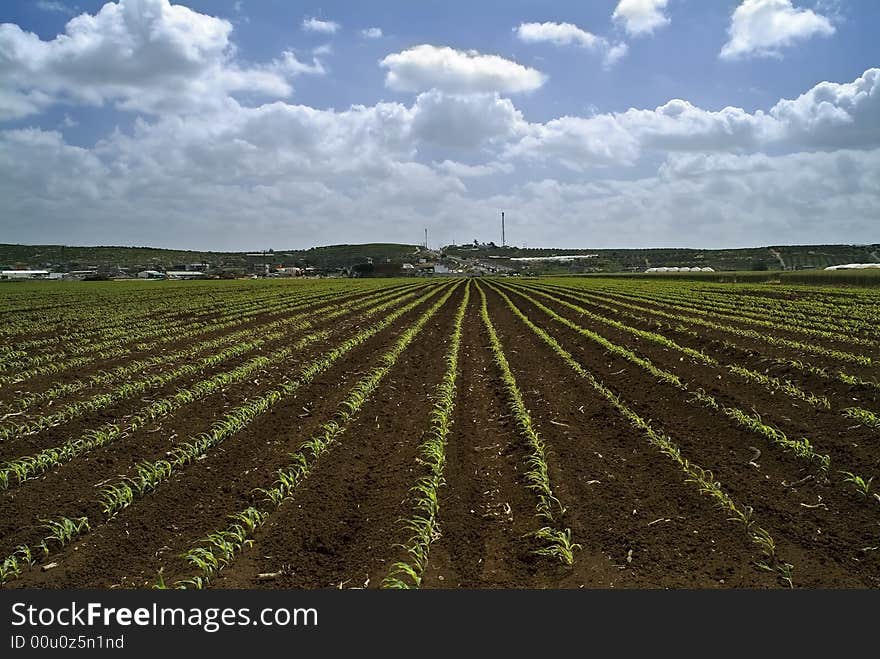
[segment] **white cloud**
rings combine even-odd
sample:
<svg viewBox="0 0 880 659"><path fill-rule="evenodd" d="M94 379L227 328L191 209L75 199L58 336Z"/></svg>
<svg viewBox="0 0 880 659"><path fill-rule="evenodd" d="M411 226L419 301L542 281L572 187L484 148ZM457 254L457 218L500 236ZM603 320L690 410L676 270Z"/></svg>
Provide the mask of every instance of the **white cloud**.
<svg viewBox="0 0 880 659"><path fill-rule="evenodd" d="M551 43L557 46L576 46L602 54L603 64L606 68L610 67L627 54L628 48L625 43L613 44L607 39L582 29L570 23L543 22L545 23L522 23L514 30L518 38L525 43Z"/></svg>
<svg viewBox="0 0 880 659"><path fill-rule="evenodd" d="M313 17L311 18L307 18L302 21L302 29L305 31L323 34L335 34L341 27L339 23L332 21L324 21Z"/></svg>
<svg viewBox="0 0 880 659"><path fill-rule="evenodd" d="M610 46L609 47L603 57L603 64L606 68L610 68L628 54L628 44L621 42Z"/></svg>
<svg viewBox="0 0 880 659"><path fill-rule="evenodd" d="M315 57L310 65L299 60L293 52L289 51L284 51L279 59L274 60L269 68L272 70L292 76L305 74L316 75L324 75L326 71L322 63ZM333 49L326 45L314 49L313 54L318 55L329 54Z"/></svg>
<svg viewBox="0 0 880 659"><path fill-rule="evenodd" d="M445 160L438 163L433 163L435 167L453 176L460 178L472 178L488 176L501 173L505 174L509 174L514 171L514 167L508 163L500 163L496 162L485 164L472 165L450 160Z"/></svg>
<svg viewBox="0 0 880 659"><path fill-rule="evenodd" d="M642 36L651 34L656 30L669 24L670 20L664 12L669 0L620 0L612 15L613 19L622 25L630 36Z"/></svg>
<svg viewBox="0 0 880 659"><path fill-rule="evenodd" d="M378 27L369 27L371 28L362 29L360 33L363 38L370 39L378 39L382 38L383 34L382 29Z"/></svg>
<svg viewBox="0 0 880 659"><path fill-rule="evenodd" d="M779 57L783 49L814 36L829 36L835 33L835 28L828 18L809 9L795 8L790 0L744 0L733 13L728 31L729 39L720 52L720 58L731 60L753 57Z"/></svg>
<svg viewBox="0 0 880 659"><path fill-rule="evenodd" d="M848 83L821 82L796 99L779 101L768 113L783 126L782 135L788 142L818 148L836 148L880 145L880 67L866 70L858 79Z"/></svg>
<svg viewBox="0 0 880 659"><path fill-rule="evenodd" d="M246 249L271 245L278 248L340 242L417 241L424 226L429 226L434 240L443 243L492 238L475 225L475 218L495 218L498 207L508 209L508 235L516 244L607 247L742 245L746 244L876 242L876 219L880 213L880 149L806 153L784 155L684 154L670 156L656 174L633 180L604 179L568 183L550 178L531 178L497 193L473 194L460 182L491 174L492 162L467 165L449 160L431 166L412 161L405 128L409 111L395 104L331 113L278 103L258 109L240 109L225 118L171 118L140 126L133 136L114 135L92 150L67 145L60 134L33 129L0 131L0 190L7 216L17 220L2 229L7 241L35 241L35 236L50 235L58 242L152 244L199 248Z"/></svg>
<svg viewBox="0 0 880 659"><path fill-rule="evenodd" d="M510 100L502 98L495 94L478 94L456 95L433 90L419 95L412 109L412 136L417 140L450 149L476 150L492 144L502 144L525 133L528 125Z"/></svg>
<svg viewBox="0 0 880 659"><path fill-rule="evenodd" d="M49 234L54 242L143 244L222 249L245 249L379 240L417 242L425 225L437 243L492 238L473 227L507 208L508 234L516 243L596 246L875 241L880 205L880 69L871 69L851 82L821 82L801 95L755 112L737 108L704 108L678 98L652 108L529 121L506 94L538 88L544 80L542 73L497 56L424 46L391 55L382 62L390 88L419 92L411 101L324 110L284 100L294 76L325 72L319 59L301 60L290 49L266 64L244 66L237 61L229 23L156 0L126 0L70 22L63 36L47 41L9 25L0 27L0 105L6 118L38 113L58 102L78 104L112 103L144 112L130 128L111 131L89 148L71 145L64 109L40 119L60 130L0 129L0 233L7 242L36 242ZM71 115L81 120L89 111L79 109Z"/></svg>
<svg viewBox="0 0 880 659"><path fill-rule="evenodd" d="M312 50L312 54L318 56L329 55L333 53L334 51L332 43L328 42L317 47Z"/></svg>
<svg viewBox="0 0 880 659"><path fill-rule="evenodd" d="M228 21L198 13L165 0L120 0L119 4L107 3L94 15L82 14L67 22L64 33L47 42L13 24L0 24L0 119L20 117L35 113L52 103L63 102L98 105L111 101L122 109L149 113L196 112L228 103L230 95L240 93L282 98L293 93L289 77L305 73L320 74L324 70L316 63L302 66L291 53L284 53L279 61L242 68L235 60L235 48L229 38L233 27Z"/></svg>
<svg viewBox="0 0 880 659"><path fill-rule="evenodd" d="M522 23L515 30L518 38L522 41L528 43L550 42L556 45L577 45L585 48L594 49L599 48L604 39L582 29L571 23L563 23L546 22L542 23Z"/></svg>
<svg viewBox="0 0 880 659"><path fill-rule="evenodd" d="M47 12L61 13L71 15L76 11L69 7L62 2L55 0L37 0L34 4L38 9Z"/></svg>
<svg viewBox="0 0 880 659"><path fill-rule="evenodd" d="M602 167L612 165L633 165L641 153L638 140L630 133L611 115L598 115L590 118L572 117L568 116L555 119L543 124L530 124L528 133L517 143L508 148L507 157L524 157L528 159L561 164L573 170L581 170L593 167Z"/></svg>
<svg viewBox="0 0 880 659"><path fill-rule="evenodd" d="M523 138L507 148L507 155L541 161L559 161L571 169L580 170L598 166L633 165L647 152L730 152L743 153L772 148L777 150L863 148L880 147L880 69L870 69L852 83L822 82L795 100L781 100L768 111L747 112L740 108L728 107L715 111L700 108L684 100L674 99L654 109L630 109L622 113L598 114L591 117L565 117L542 124L529 124Z"/></svg>
<svg viewBox="0 0 880 659"><path fill-rule="evenodd" d="M397 91L417 92L434 88L451 93L515 93L533 91L544 84L546 76L539 71L495 55L485 55L473 50L461 51L448 47L440 47L424 44L385 57L379 64L388 70L385 80L386 86Z"/></svg>

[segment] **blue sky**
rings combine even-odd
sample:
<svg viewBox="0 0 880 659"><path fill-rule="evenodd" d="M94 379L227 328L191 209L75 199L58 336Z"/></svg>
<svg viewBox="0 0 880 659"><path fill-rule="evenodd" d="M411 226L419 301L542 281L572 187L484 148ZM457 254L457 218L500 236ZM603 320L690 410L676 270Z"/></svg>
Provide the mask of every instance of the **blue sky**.
<svg viewBox="0 0 880 659"><path fill-rule="evenodd" d="M372 241L417 242L425 225L436 243L495 238L498 211L507 210L509 233L516 244L587 247L738 246L784 243L876 242L880 200L880 47L876 38L880 4L871 0L617 0L586 2L286 2L282 0L203 1L121 0L117 3L60 0L6 1L0 10L0 211L0 241L81 244L147 244L184 248L247 249Z"/></svg>

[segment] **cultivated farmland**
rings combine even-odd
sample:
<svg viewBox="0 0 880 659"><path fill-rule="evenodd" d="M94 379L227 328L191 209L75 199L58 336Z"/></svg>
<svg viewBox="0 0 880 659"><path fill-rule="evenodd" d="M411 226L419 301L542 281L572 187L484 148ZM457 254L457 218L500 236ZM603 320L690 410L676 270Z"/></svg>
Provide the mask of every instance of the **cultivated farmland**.
<svg viewBox="0 0 880 659"><path fill-rule="evenodd" d="M880 294L877 289L611 278L50 283L5 285L0 292L0 567L2 587L375 588L880 587Z"/></svg>

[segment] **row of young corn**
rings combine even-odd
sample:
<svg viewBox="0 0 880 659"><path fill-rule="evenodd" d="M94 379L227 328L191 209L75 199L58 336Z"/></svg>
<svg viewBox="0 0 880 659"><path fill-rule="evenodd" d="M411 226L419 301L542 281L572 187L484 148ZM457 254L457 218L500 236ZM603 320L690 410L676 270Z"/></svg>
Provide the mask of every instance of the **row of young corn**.
<svg viewBox="0 0 880 659"><path fill-rule="evenodd" d="M84 323L47 337L29 339L15 344L17 354L23 351L28 359L12 362L8 353L0 359L0 370L5 371L17 368L28 368L65 355L85 355L91 352L102 352L124 341L133 342L149 336L155 332L162 332L166 335L185 329L203 325L203 321L213 321L218 312L218 306L210 301L193 301L188 305L161 312L152 308L153 316L146 318L136 317L128 320L117 311L105 310L99 318L101 325L97 327ZM268 297L249 300L241 300L223 311L232 313L259 308L274 301ZM40 354L34 352L42 348L48 348L54 351ZM173 304L168 300L167 305Z"/></svg>
<svg viewBox="0 0 880 659"><path fill-rule="evenodd" d="M349 425L397 362L405 350L421 332L426 324L447 302L457 287L447 288L447 292L403 332L393 346L379 358L378 364L358 381L348 395L338 406L331 420L323 424L320 430L303 443L290 457L290 463L276 472L277 479L271 487L260 490L265 499L260 506L251 506L230 516L232 521L226 528L210 533L182 555L189 568L196 570L195 574L175 581L173 585L178 588L202 588L208 585L213 577L233 560L237 554L252 543L254 531L265 523L271 513L292 497L299 486L310 474L319 460L339 441ZM167 587L161 572L156 587Z"/></svg>
<svg viewBox="0 0 880 659"><path fill-rule="evenodd" d="M246 313L232 313L224 315L228 320L189 329L155 342L135 345L133 349L138 352L153 351L160 349L165 343L196 339L206 334L217 333L236 327L248 325L255 317L264 315L270 317L308 307L314 301L306 300L292 306L287 304L275 305L268 309L255 308ZM75 357L32 368L19 373L0 375L0 387L19 384L34 378L63 373L73 369L88 365L100 359L120 358L130 355L132 351L129 346L115 352L111 351L89 356Z"/></svg>
<svg viewBox="0 0 880 659"><path fill-rule="evenodd" d="M656 367L653 363L629 350L613 343L592 331L581 326L560 315L520 290L518 294L556 321L603 347L609 352L641 368L659 380L690 394L689 401L695 401L705 407L724 415L738 426L755 434L799 458L810 462L817 467L817 476L828 477L831 466L831 457L827 454L819 453L808 439L804 438L797 440L791 439L780 429L766 422L756 413L749 413L735 407L722 404L713 396L701 389L691 390L677 375ZM848 471L839 470L843 476L840 481L866 497L870 495L871 480Z"/></svg>
<svg viewBox="0 0 880 659"><path fill-rule="evenodd" d="M700 351L680 345L662 334L634 328L614 319L594 313L581 306L570 303L559 295L569 296L561 291L554 291L555 295L551 294L539 287L529 286L528 290L572 310L583 316L648 340L685 355L706 366L724 369L745 381L755 383L773 392L780 392L792 398L805 402L818 409L831 410L832 406L827 396L815 394L805 390L788 380L782 380L736 364L723 364L716 359ZM859 420L869 426L876 427L877 417L871 411L852 405L834 411L848 418Z"/></svg>
<svg viewBox="0 0 880 659"><path fill-rule="evenodd" d="M828 381L837 381L849 386L875 390L880 390L880 379L869 380L844 371L839 368L832 369L818 366L802 360L764 355L762 361L782 369L790 369ZM557 291L603 310L609 314L625 317L644 324L663 327L664 323L657 319L641 314L620 306L611 306L588 297L579 289L558 286L546 285L545 289ZM677 333L689 336L701 341L709 341L725 350L730 350L742 355L750 354L749 350L725 337L708 337L698 332L691 326L685 325L680 317L672 315L666 325L669 329Z"/></svg>
<svg viewBox="0 0 880 659"><path fill-rule="evenodd" d="M857 328L847 323L838 323L834 317L826 317L817 322L815 313L803 319L789 315L778 308L773 315L774 320L767 320L770 303L758 304L754 307L738 299L737 304L707 299L702 295L697 299L691 298L687 293L682 293L680 288L670 293L659 291L654 287L641 286L638 290L599 289L604 295L655 304L665 308L695 314L707 318L778 330L845 343L876 348L879 342L871 338L859 336L855 333L867 328Z"/></svg>
<svg viewBox="0 0 880 659"><path fill-rule="evenodd" d="M426 439L420 444L418 463L427 470L412 488L414 502L412 516L402 521L404 532L411 534L403 546L408 559L393 563L382 583L383 588L404 589L419 588L427 563L431 544L440 534L438 518L440 489L445 485L444 473L447 439L453 422L458 376L458 365L462 333L463 318L470 298L470 281L465 286L463 297L454 317L453 329L445 356L446 370L435 394L435 402L431 414L431 426Z"/></svg>
<svg viewBox="0 0 880 659"><path fill-rule="evenodd" d="M544 443L537 431L505 354L504 349L489 315L485 293L478 284L480 298L480 314L489 339L489 344L505 390L509 410L515 420L518 431L528 446L524 475L527 486L537 497L537 516L544 525L533 534L544 545L535 552L540 555L553 557L568 565L573 563L575 550L581 546L572 542L570 528L561 528L561 520L566 510L552 490Z"/></svg>
<svg viewBox="0 0 880 659"><path fill-rule="evenodd" d="M45 449L34 454L20 457L0 465L0 489L7 489L13 482L19 484L93 450L107 445L161 418L166 417L186 406L220 391L231 385L243 382L255 373L274 364L280 364L303 349L328 337L330 332L320 331L303 336L291 347L276 350L268 355L256 357L232 369L214 375L187 388L181 388L173 394L154 401L133 413L123 424L109 423L57 446ZM365 319L382 313L416 295L415 292L396 297L371 308L363 309L370 301L357 305L343 306L325 317L322 321L327 322L348 314L353 310L359 310L360 318ZM306 320L288 327L287 332L300 333L307 331L314 325L314 321Z"/></svg>
<svg viewBox="0 0 880 659"><path fill-rule="evenodd" d="M769 289L765 287L759 291L736 285L670 282L654 281L647 285L642 281L637 286L629 282L598 287L603 291L616 292L674 303L687 304L695 307L733 315L750 314L757 318L779 317L796 324L800 323L820 329L833 328L851 332L870 330L871 324L880 320L880 315L870 312L870 306L866 306L863 298L848 293L845 297L828 300L811 294L815 289L801 287L796 290L776 287Z"/></svg>
<svg viewBox="0 0 880 659"><path fill-rule="evenodd" d="M769 532L756 523L751 507L736 503L714 477L712 473L685 457L675 442L665 433L659 430L629 407L619 396L606 386L579 362L557 341L522 312L502 290L490 285L514 315L536 335L580 377L604 398L635 428L641 431L650 445L678 466L685 476L685 482L695 485L699 492L709 498L734 521L742 525L750 540L760 549L762 557L758 565L775 573L791 587L793 565L782 560L777 554L775 542Z"/></svg>
<svg viewBox="0 0 880 659"><path fill-rule="evenodd" d="M579 288L577 291L579 296L601 302L611 302L617 306L661 317L684 322L691 325L697 325L729 334L751 339L777 347L781 347L814 354L838 361L869 367L874 363L871 357L864 355L842 351L818 345L801 342L753 330L715 322L707 319L674 313L630 303L622 300L614 299L592 293Z"/></svg>
<svg viewBox="0 0 880 659"><path fill-rule="evenodd" d="M837 368L832 370L826 367L819 367L801 360L767 356L762 359L780 368L791 369L829 381L837 380L851 387L880 390L880 379L867 380ZM726 368L735 375L802 400L816 407L830 409L830 403L825 396L815 396L788 380L782 380L736 365L727 365ZM880 418L876 413L858 406L849 405L836 411L844 416L857 421L869 427L880 427ZM646 323L657 322L623 309L607 306L581 295L568 288L554 288L552 290L577 299L582 299L594 306L604 309L610 313L621 315ZM679 322L669 325L674 331L692 336L699 339L706 338ZM742 353L747 350L724 337L712 340L725 348Z"/></svg>
<svg viewBox="0 0 880 659"><path fill-rule="evenodd" d="M41 519L42 527L49 532L41 541L32 547L27 545L22 545L18 547L0 563L0 586L19 576L25 568L35 565L38 561L46 558L55 550L61 549L77 537L90 529L88 519L84 517L74 518L61 517L54 519Z"/></svg>
<svg viewBox="0 0 880 659"><path fill-rule="evenodd" d="M338 361L341 357L391 325L398 319L427 301L445 288L447 292L440 301L446 301L453 290L445 286L431 286L426 294L386 315L370 327L361 331L306 365L296 377L288 379L266 394L252 398L232 410L214 424L209 431L180 444L170 455L173 471L199 458L232 434L239 431L281 400L294 393ZM116 516L120 510L128 507L145 492L155 490L171 472L157 463L143 463L135 467L136 475L102 488L96 503L102 508L106 521ZM46 556L51 543L44 538L35 545L21 545L5 558L4 562L17 562L21 568L21 557L26 553L35 556L40 548ZM78 530L67 538L65 544L91 529L91 520L87 516L79 518ZM65 524L69 517L59 517L45 524ZM144 467L148 464L156 466L155 471ZM430 308L435 312L440 307L439 303ZM17 576L11 570L8 575Z"/></svg>
<svg viewBox="0 0 880 659"><path fill-rule="evenodd" d="M86 356L103 359L120 358L135 352L153 350L166 343L196 336L219 329L239 325L247 319L255 317L288 312L307 308L316 302L338 297L337 293L318 293L304 296L291 303L286 300L272 300L270 304L260 300L246 302L241 306L230 309L224 309L203 320L186 319L159 324L151 323L143 325L133 332L130 328L114 328L111 338L95 343L79 342L56 351L32 356L24 360L0 364L0 372L15 369L27 369L70 357Z"/></svg>
<svg viewBox="0 0 880 659"><path fill-rule="evenodd" d="M246 311L252 308L286 302L292 304L307 296L351 293L351 286L308 283L298 283L295 287L268 288L251 285L241 290L232 290L218 282L209 288L201 288L196 296L191 289L175 290L145 290L142 286L132 302L126 303L123 294L115 290L104 298L96 300L93 292L88 293L87 305L80 296L75 307L62 309L51 319L43 313L31 315L24 313L14 315L16 322L3 327L11 331L6 333L7 345L30 350L53 345L76 345L99 342L121 331L130 334L130 328L179 324L214 316L220 311ZM366 290L375 287L359 283L353 286Z"/></svg>
<svg viewBox="0 0 880 659"><path fill-rule="evenodd" d="M848 329L859 329L868 330L880 320L880 314L871 306L877 295L869 289L817 287L799 285L791 286L782 286L774 285L771 290L764 286L759 288L736 286L733 290L727 285L719 285L707 290L703 287L693 292L692 296L706 297L713 301L742 302L745 307L757 311L765 309L771 312L815 322L821 319L828 318Z"/></svg>
<svg viewBox="0 0 880 659"><path fill-rule="evenodd" d="M383 299L397 295L397 291L374 294L311 309L268 323L259 329L265 334L258 339L244 343L239 342L255 334L252 328L228 334L207 342L196 344L184 350L164 354L150 359L122 365L109 373L103 372L86 379L61 384L46 391L23 396L16 401L15 412L4 416L12 418L38 401L54 400L61 395L78 391L89 385L101 384L114 381L124 376L126 380L125 384L109 392L67 405L62 409L49 415L41 415L0 429L0 441L15 435L26 435L63 423L151 389L161 387L181 378L221 364L231 358L248 352L283 337L294 328L301 329L302 318L311 318L308 327L321 320L321 316L333 311L332 317L339 317L339 309L354 310L376 299ZM185 364L169 372L150 375L139 380L129 380L131 376L151 367L188 361L200 353L214 350L228 346L219 353L212 354L195 363Z"/></svg>
<svg viewBox="0 0 880 659"><path fill-rule="evenodd" d="M253 358L232 369L217 374L186 388L181 388L173 394L150 403L123 424L109 423L97 429L89 430L76 438L68 440L57 446L46 448L36 453L15 458L0 465L0 489L6 489L54 469L80 456L110 444L161 418L166 417L185 406L207 397L222 390L231 385L245 381L254 374L275 364L281 364L302 349L328 336L329 332L324 331L302 337L294 346L277 350L267 355Z"/></svg>

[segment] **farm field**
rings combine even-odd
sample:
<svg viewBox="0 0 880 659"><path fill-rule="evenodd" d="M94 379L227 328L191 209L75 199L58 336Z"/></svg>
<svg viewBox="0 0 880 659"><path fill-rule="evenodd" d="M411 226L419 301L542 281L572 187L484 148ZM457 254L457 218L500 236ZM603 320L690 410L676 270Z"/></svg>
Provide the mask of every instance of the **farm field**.
<svg viewBox="0 0 880 659"><path fill-rule="evenodd" d="M593 278L541 278L59 283L25 283L0 286L0 582L4 588L839 588L880 588L880 293L877 288Z"/></svg>

